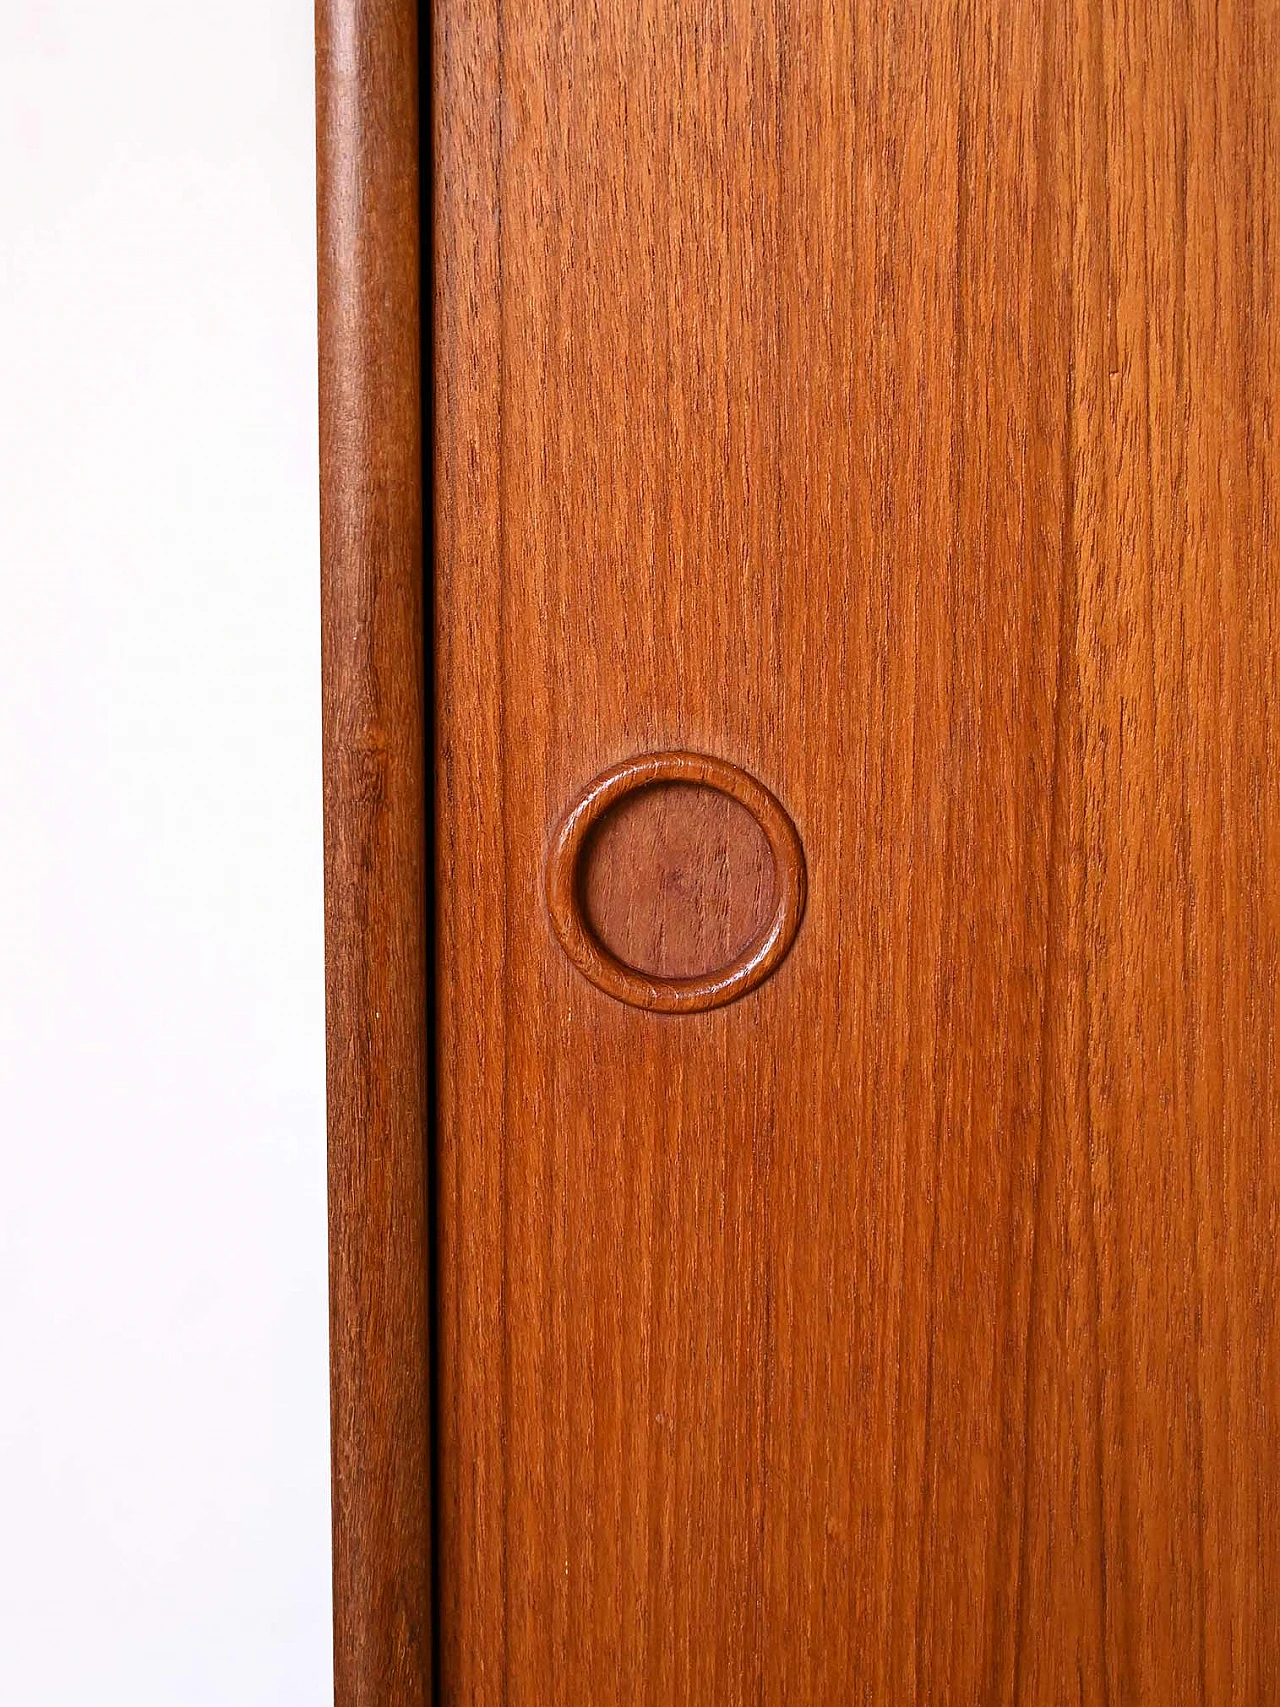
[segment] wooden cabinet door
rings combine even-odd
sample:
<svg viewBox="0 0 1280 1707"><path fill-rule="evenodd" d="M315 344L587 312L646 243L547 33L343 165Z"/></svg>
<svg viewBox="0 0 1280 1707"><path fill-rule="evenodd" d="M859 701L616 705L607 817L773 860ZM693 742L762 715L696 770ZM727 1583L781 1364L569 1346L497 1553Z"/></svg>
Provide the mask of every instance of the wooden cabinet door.
<svg viewBox="0 0 1280 1707"><path fill-rule="evenodd" d="M373 1284L373 1336L336 1415L341 1487L393 1489L380 1546L401 1560L367 1616L388 1636L385 1677L412 1680L417 1596L432 1600L439 1701L480 1707L1205 1707L1280 1701L1280 1337L1277 1332L1280 765L1276 749L1280 432L1280 9L1224 0L434 0L423 135L428 160L433 913L432 1292L356 1277L337 1304L346 1323ZM414 1357L431 1310L433 1592L403 1562L421 1558L421 1386L363 1454L351 1447L376 1372ZM393 1119L359 1153L342 1125L338 1238L354 1218L397 1239L396 1192L422 1189ZM346 779L362 811L413 810L391 718L414 715L377 701L372 769ZM364 647L352 668L376 669L411 553L373 547ZM363 938L389 979L417 976L417 937ZM359 100L386 103L395 56L356 64ZM370 833L364 879L392 854Z"/></svg>

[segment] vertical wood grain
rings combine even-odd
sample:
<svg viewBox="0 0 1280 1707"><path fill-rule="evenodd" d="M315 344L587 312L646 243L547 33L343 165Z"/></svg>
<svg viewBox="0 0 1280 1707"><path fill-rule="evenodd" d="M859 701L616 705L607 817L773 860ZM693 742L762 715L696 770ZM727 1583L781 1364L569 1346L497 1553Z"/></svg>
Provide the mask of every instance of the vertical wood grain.
<svg viewBox="0 0 1280 1707"><path fill-rule="evenodd" d="M335 1680L337 1707L425 1707L431 1692L427 1201L426 918L418 165L416 6L409 0L318 0L317 15L323 686L330 1224Z"/></svg>
<svg viewBox="0 0 1280 1707"><path fill-rule="evenodd" d="M599 938L631 968L673 978L701 975L730 963L768 922L775 906L776 874L768 839L747 810L727 796L708 790L668 784L634 792L607 813L589 837L580 866L581 912Z"/></svg>
<svg viewBox="0 0 1280 1707"><path fill-rule="evenodd" d="M1233 0L910 0L641 0L434 0L435 448L440 1090L440 1657L445 1700L481 1704L1098 1704L1263 1707L1280 1699L1280 1330L1277 1325L1280 780L1277 770L1280 10ZM798 943L768 984L725 1010L674 1017L629 1010L584 983L555 947L540 902L546 838L568 800L610 763L676 745L743 764L783 800L805 841L810 902Z"/></svg>

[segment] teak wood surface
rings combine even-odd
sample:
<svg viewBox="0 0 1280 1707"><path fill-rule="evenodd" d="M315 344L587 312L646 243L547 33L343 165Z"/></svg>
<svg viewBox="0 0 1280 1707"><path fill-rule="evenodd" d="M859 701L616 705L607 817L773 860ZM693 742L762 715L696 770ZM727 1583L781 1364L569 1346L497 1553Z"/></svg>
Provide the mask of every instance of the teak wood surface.
<svg viewBox="0 0 1280 1707"><path fill-rule="evenodd" d="M320 0L321 350L337 1670L340 1707L422 1707L431 1692L429 1445L434 1425L437 1699L506 1707L933 1707L996 1704L1247 1707L1280 1701L1279 1091L1280 799L1277 770L1280 10L1269 0L938 0L910 5L794 0L433 0L431 66L437 1065L435 1419L428 1418L426 961L415 12L410 0ZM597 989L563 953L546 908L547 860L567 809L611 766L666 750L710 754L766 785L799 831L808 897L795 946L757 989L705 1012L650 1012ZM644 976L681 978L733 955L770 910L759 836L732 801L689 791L630 798L584 850L583 915Z"/></svg>
<svg viewBox="0 0 1280 1707"><path fill-rule="evenodd" d="M1280 1340L1276 1327L1280 809L1276 752L1280 383L1280 7L1241 0L951 0L882 5L814 0L434 0L434 461L439 1061L439 1638L444 1703L663 1707L1265 1704L1280 1700ZM542 887L549 839L566 806L607 766L667 747L727 758L772 789L797 824L808 866L808 908L794 949L761 988L715 1011L664 1015L617 1002L580 976L550 931ZM662 896L640 875L619 911L638 942Z"/></svg>
<svg viewBox="0 0 1280 1707"><path fill-rule="evenodd" d="M329 1166L335 1699L338 1707L426 1707L432 1674L427 1164L427 853L425 833L423 519L416 6L403 0L317 0L317 63L323 714Z"/></svg>

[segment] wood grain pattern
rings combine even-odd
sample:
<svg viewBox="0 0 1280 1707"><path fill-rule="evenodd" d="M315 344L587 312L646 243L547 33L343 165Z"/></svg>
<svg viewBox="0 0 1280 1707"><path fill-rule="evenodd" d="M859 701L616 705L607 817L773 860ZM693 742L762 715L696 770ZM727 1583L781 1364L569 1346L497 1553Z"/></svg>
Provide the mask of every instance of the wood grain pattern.
<svg viewBox="0 0 1280 1707"><path fill-rule="evenodd" d="M790 951L803 918L807 886L803 850L794 824L774 794L739 766L705 754L672 749L623 760L593 778L566 810L551 836L546 865L547 912L554 936L568 959L597 990L651 1012L686 1013L706 1011L742 997L772 974ZM592 846L616 813L638 805L655 786L675 784L718 796L747 813L765 846L770 895L760 924L732 955L684 972L652 970L618 952L619 944L596 930L590 911ZM632 920L645 917L660 930L670 921L686 945L716 938L725 925L714 892L691 893L722 853L716 818L704 809L686 821L682 865L675 871L635 863L608 899L610 917L630 936ZM742 880L728 917L757 904L758 864L749 857L736 875ZM686 892L680 905L672 907L668 892L678 884ZM697 928L690 916L700 906L706 928ZM639 886L656 877L659 886L646 893Z"/></svg>
<svg viewBox="0 0 1280 1707"><path fill-rule="evenodd" d="M425 1707L431 1692L427 1201L426 884L423 669L422 503L416 6L405 0L317 0L317 40L323 686L335 1655L337 1707Z"/></svg>
<svg viewBox="0 0 1280 1707"><path fill-rule="evenodd" d="M440 1659L444 1700L477 1704L988 1704L1250 1707L1280 1700L1280 1339L1276 1324L1280 817L1276 750L1280 8L1237 0L933 0L923 2L434 0L434 81L440 1150ZM726 1009L669 1017L627 1009L582 982L551 939L540 890L547 838L567 802L606 765L661 746L697 748L741 763L786 800L809 857L809 912L794 951L762 988Z"/></svg>
<svg viewBox="0 0 1280 1707"><path fill-rule="evenodd" d="M713 971L734 959L768 923L776 888L773 861L766 836L748 810L728 796L706 788L676 783L655 785L627 796L600 820L583 851L581 910L592 931L625 964L665 978L691 977Z"/></svg>

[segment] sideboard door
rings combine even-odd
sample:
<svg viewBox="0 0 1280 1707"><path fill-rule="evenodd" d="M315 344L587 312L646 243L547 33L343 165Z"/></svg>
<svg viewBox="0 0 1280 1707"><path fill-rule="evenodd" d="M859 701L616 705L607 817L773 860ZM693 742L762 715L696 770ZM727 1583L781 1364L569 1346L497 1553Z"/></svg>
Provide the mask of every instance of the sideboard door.
<svg viewBox="0 0 1280 1707"><path fill-rule="evenodd" d="M440 1701L482 1707L930 1707L1274 1704L1280 1675L1280 1342L1277 1326L1280 697L1280 11L1227 1L433 0L430 116L435 889L435 1573Z"/></svg>

